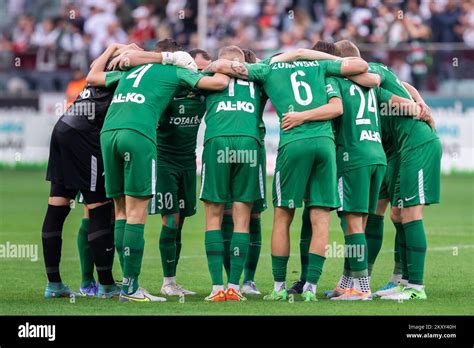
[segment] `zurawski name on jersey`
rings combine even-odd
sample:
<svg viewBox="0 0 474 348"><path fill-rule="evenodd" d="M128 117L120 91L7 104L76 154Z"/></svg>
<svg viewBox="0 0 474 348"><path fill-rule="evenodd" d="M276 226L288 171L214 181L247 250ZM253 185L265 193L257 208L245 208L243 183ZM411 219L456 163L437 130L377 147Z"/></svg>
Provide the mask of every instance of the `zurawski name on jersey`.
<svg viewBox="0 0 474 348"><path fill-rule="evenodd" d="M370 130L362 130L360 134L360 141L374 141L380 143L381 143L381 137L379 132Z"/></svg>
<svg viewBox="0 0 474 348"><path fill-rule="evenodd" d="M272 70L283 69L290 69L300 67L319 67L320 65L317 60L313 60L315 61L297 61L290 63L284 62L280 62L272 64Z"/></svg>
<svg viewBox="0 0 474 348"><path fill-rule="evenodd" d="M114 95L113 99L111 103L111 104L116 103L122 103L131 102L139 104L143 104L145 102L145 98L142 94L129 92L125 96L121 93Z"/></svg>
<svg viewBox="0 0 474 348"><path fill-rule="evenodd" d="M197 127L200 125L201 121L199 115L196 115L191 117L183 116L174 116L170 117L170 119L169 123L172 125L180 127Z"/></svg>
<svg viewBox="0 0 474 348"><path fill-rule="evenodd" d="M232 101L220 101L218 105L216 111L216 112L223 111L242 111L250 113L254 113L255 109L254 105L250 102L238 101L235 103L230 102Z"/></svg>

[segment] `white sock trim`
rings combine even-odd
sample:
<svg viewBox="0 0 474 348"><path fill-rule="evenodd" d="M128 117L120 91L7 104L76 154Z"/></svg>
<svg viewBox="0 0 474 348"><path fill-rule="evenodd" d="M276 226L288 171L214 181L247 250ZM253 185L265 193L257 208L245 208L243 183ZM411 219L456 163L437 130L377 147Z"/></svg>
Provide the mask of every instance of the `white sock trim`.
<svg viewBox="0 0 474 348"><path fill-rule="evenodd" d="M274 285L274 290L277 291L281 291L281 290L286 288L285 282L276 282L275 280Z"/></svg>

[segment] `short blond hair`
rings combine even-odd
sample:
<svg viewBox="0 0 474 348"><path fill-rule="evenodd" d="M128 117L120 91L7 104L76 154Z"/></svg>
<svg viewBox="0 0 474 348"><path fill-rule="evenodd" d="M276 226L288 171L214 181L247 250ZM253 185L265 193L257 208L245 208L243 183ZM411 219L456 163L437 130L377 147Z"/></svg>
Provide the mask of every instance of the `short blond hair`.
<svg viewBox="0 0 474 348"><path fill-rule="evenodd" d="M226 46L220 49L218 54L219 58L226 59L234 61L236 60L240 62L240 63L244 63L245 61L245 56L243 51L239 47L234 45L229 45L231 46Z"/></svg>
<svg viewBox="0 0 474 348"><path fill-rule="evenodd" d="M348 40L342 40L335 43L336 48L338 52L341 57L360 57L360 52L356 45L350 41Z"/></svg>

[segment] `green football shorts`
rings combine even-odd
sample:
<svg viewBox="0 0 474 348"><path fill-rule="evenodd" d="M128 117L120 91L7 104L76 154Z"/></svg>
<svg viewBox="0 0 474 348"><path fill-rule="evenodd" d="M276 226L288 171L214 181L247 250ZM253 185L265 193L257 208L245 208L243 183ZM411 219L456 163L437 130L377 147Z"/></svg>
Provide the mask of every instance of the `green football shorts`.
<svg viewBox="0 0 474 348"><path fill-rule="evenodd" d="M103 156L105 177L105 184L107 197L111 198L124 195L143 197L151 196L155 194L156 172L156 163L157 153L156 146L150 139L138 132L130 129L120 129L116 130L106 131L101 134L101 147Z"/></svg>
<svg viewBox="0 0 474 348"><path fill-rule="evenodd" d="M386 165L369 165L344 172L338 175L338 189L341 205L338 210L339 212L352 213L370 213L375 214L378 202L380 188L385 175L386 169Z"/></svg>
<svg viewBox="0 0 474 348"><path fill-rule="evenodd" d="M439 139L435 139L401 154L400 162L400 168L395 187L395 198L399 208L421 205L427 205L439 203L440 199L440 174L441 168L442 146Z"/></svg>
<svg viewBox="0 0 474 348"><path fill-rule="evenodd" d="M252 207L252 214L256 214L261 213L266 210L267 206L266 197L266 152L264 144L260 149L259 153L260 159L259 177L261 177L260 184L263 185L263 193L264 197L263 199L259 199L255 201ZM228 210L232 209L232 201L228 200L225 204L224 210Z"/></svg>
<svg viewBox="0 0 474 348"><path fill-rule="evenodd" d="M287 144L279 149L277 155L275 173L273 183L273 203L275 207L280 207L297 208L301 207L304 199L306 199L305 205L309 207L314 206L332 208L336 208L340 205L337 187L336 150L334 140L328 137L315 137L297 140Z"/></svg>
<svg viewBox="0 0 474 348"><path fill-rule="evenodd" d="M148 212L152 215L157 214L168 215L178 213L185 218L196 214L196 168L192 169L179 169L159 164L157 167L157 174L156 193L152 198L150 202Z"/></svg>
<svg viewBox="0 0 474 348"><path fill-rule="evenodd" d="M200 199L204 201L208 201L216 203L224 203L228 201L237 202L252 202L264 198L263 173L261 169L259 159L260 145L256 139L248 136L222 136L212 138L205 143L202 158L201 184Z"/></svg>
<svg viewBox="0 0 474 348"><path fill-rule="evenodd" d="M394 195L396 182L400 166L400 157L401 156L397 155L387 160L387 165L385 175L380 189L379 196L379 200L385 199L389 199L391 205L396 207L397 203Z"/></svg>

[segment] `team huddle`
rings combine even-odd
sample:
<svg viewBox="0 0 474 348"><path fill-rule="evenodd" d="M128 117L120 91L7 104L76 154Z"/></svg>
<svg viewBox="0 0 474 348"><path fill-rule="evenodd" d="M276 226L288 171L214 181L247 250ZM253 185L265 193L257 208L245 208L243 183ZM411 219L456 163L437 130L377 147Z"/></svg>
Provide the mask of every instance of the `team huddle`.
<svg viewBox="0 0 474 348"><path fill-rule="evenodd" d="M45 298L70 296L74 293L62 281L59 271L63 224L70 211L70 201L81 193L85 213L77 238L82 274L79 295L118 299L123 302L164 302L166 298L153 295L140 286L139 279L144 253L146 215L162 214L162 226L159 242L163 274L162 296L196 295L176 282L176 274L183 241L182 234L185 218L196 214L196 146L198 129L202 119L206 121L199 196L204 205L206 225L204 241L212 289L205 302L246 301L246 296L261 295L254 280L262 244L260 215L266 210L266 167L264 109L270 99L280 121L280 136L272 189L274 212L271 242L271 257L274 288L262 298L268 301L283 301L298 293L305 302L316 301L317 284L322 273L328 247L330 211L337 209L345 242L344 270L334 289L324 294L332 300L370 300L375 296L389 300L425 299L424 278L426 239L422 220L424 206L439 203L441 146L430 110L414 87L402 81L385 65L363 61L356 45L345 39L334 44L320 41L312 48L277 54L264 60L258 60L252 51L233 46L222 47L215 62L206 51L197 48L185 53L174 40L165 39L158 42L153 52L147 52L134 45L113 44L92 64L85 88L56 124L52 134L47 175L51 189L42 231L43 250L48 281ZM383 241L384 215L389 203L396 232L393 275L387 285L372 294L370 283L371 272ZM301 279L287 289L286 281L290 247L289 232L296 208L304 207L300 244ZM122 282L116 282L111 274L116 251L123 276Z"/></svg>

